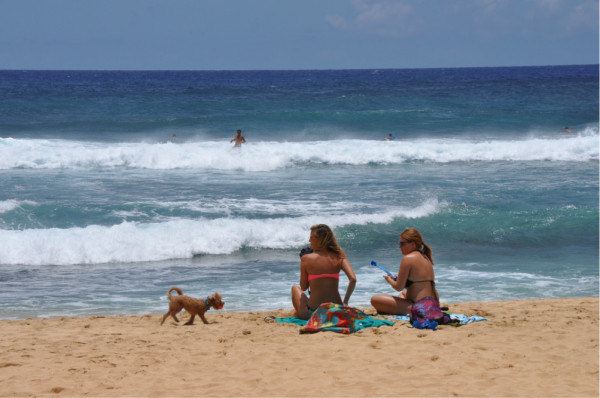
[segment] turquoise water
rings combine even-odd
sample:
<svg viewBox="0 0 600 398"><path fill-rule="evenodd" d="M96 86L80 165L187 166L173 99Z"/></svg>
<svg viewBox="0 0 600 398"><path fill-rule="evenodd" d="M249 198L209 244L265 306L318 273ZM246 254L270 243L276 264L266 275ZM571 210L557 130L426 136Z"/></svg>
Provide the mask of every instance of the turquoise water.
<svg viewBox="0 0 600 398"><path fill-rule="evenodd" d="M372 258L394 269L399 264L398 235L407 225L419 228L433 248L440 295L447 301L598 295L598 66L355 71L219 72L0 72L0 145L0 318L19 318L28 316L143 313L164 310L166 289L176 284L197 297L221 290L228 310L289 308L289 287L298 280L298 250L307 243L310 224L325 222L333 226L360 279L350 303L364 306L375 292L391 292L379 273L367 265ZM244 128L248 143L239 151L228 142L236 128ZM395 135L395 141L382 141L389 131ZM176 142L165 142L175 132Z"/></svg>

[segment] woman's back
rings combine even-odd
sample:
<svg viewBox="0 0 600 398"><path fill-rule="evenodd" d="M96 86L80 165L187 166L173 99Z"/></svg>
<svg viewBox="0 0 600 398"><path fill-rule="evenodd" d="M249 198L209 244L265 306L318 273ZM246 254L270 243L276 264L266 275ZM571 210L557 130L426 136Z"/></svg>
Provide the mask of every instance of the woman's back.
<svg viewBox="0 0 600 398"><path fill-rule="evenodd" d="M407 290L406 294L406 298L414 302L428 296L437 297L437 293L435 290L435 275L432 262L427 257L418 251L415 251L405 256L403 261L410 269L407 280L406 285Z"/></svg>
<svg viewBox="0 0 600 398"><path fill-rule="evenodd" d="M307 320L311 313L320 305L327 302L348 305L350 297L356 285L356 276L349 261L337 241L331 229L326 224L318 224L311 227L309 241L313 252L308 254L301 252L300 271L300 284L292 286L291 294L294 307L297 316ZM343 301L338 291L340 270L348 277L348 284ZM310 288L310 297L303 293Z"/></svg>
<svg viewBox="0 0 600 398"><path fill-rule="evenodd" d="M341 304L342 300L338 290L339 286L339 274L342 268L343 259L328 253L313 252L302 257L301 264L308 276L308 281L310 289L309 306L314 309L324 302L331 302Z"/></svg>

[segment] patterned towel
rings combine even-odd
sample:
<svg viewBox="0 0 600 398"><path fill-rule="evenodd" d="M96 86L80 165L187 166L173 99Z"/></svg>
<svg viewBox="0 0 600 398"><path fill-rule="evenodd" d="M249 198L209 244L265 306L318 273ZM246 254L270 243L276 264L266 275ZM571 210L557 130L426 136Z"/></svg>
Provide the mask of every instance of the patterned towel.
<svg viewBox="0 0 600 398"><path fill-rule="evenodd" d="M395 325L393 321L374 318L355 308L339 304L329 303L323 303L315 310L305 326L300 329L300 333L313 333L321 331L330 331L345 334L350 334L368 327L391 326Z"/></svg>

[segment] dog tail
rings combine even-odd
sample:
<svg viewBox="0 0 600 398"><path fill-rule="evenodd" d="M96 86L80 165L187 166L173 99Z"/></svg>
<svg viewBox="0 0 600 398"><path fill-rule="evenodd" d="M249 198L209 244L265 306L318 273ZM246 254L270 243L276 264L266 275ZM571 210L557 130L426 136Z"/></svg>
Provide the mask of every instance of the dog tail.
<svg viewBox="0 0 600 398"><path fill-rule="evenodd" d="M177 287L173 287L168 290L167 295L168 299L171 300L171 292L174 291L178 293L178 295L182 295L183 293L181 289Z"/></svg>

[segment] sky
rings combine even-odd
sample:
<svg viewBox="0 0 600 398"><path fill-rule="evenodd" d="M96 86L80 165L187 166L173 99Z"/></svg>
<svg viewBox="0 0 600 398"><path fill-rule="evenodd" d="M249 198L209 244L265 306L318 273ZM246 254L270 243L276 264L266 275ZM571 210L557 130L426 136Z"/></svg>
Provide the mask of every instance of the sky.
<svg viewBox="0 0 600 398"><path fill-rule="evenodd" d="M423 68L448 67L598 64L598 0L233 0L0 0L0 69L188 70Z"/></svg>

